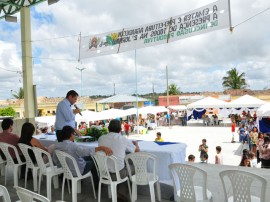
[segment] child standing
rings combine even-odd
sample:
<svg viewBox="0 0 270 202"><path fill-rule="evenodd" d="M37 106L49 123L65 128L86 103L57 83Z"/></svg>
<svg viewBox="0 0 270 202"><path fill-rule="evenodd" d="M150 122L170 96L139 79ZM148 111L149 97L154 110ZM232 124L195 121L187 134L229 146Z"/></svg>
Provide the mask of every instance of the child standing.
<svg viewBox="0 0 270 202"><path fill-rule="evenodd" d="M203 158L203 155L208 153L208 146L206 144L206 139L204 139L203 138L202 143L199 147L200 157L201 161L203 161L202 156Z"/></svg>
<svg viewBox="0 0 270 202"><path fill-rule="evenodd" d="M232 138L231 143L235 143L234 136L235 138L235 135L236 123L234 119L232 122L231 128L232 134Z"/></svg>
<svg viewBox="0 0 270 202"><path fill-rule="evenodd" d="M217 155L216 153L215 160L215 164L223 165L223 156L221 154L221 148L222 147L218 146L216 148Z"/></svg>

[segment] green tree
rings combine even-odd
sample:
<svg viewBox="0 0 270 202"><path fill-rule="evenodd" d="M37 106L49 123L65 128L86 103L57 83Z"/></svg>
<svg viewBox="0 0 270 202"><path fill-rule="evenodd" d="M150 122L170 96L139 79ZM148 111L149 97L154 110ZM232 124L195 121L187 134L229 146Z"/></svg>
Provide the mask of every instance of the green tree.
<svg viewBox="0 0 270 202"><path fill-rule="evenodd" d="M174 84L170 84L168 88L169 94L170 95L177 95L181 94L180 88L175 84L173 83Z"/></svg>
<svg viewBox="0 0 270 202"><path fill-rule="evenodd" d="M20 87L18 93L17 91L13 91L16 93L12 93L13 97L17 99L23 99L24 97L24 91L22 87Z"/></svg>
<svg viewBox="0 0 270 202"><path fill-rule="evenodd" d="M225 89L246 89L248 86L245 79L245 73L239 73L236 68L232 68L232 69L226 72L227 75L223 77L223 82L222 84Z"/></svg>
<svg viewBox="0 0 270 202"><path fill-rule="evenodd" d="M7 107L9 108L4 108L0 109L0 116L10 116L14 117L16 113L16 111L11 107Z"/></svg>

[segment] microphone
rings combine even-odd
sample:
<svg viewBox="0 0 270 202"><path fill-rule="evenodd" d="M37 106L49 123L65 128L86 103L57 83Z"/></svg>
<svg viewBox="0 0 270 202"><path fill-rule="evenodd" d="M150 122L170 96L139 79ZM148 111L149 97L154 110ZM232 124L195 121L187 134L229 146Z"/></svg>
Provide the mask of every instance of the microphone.
<svg viewBox="0 0 270 202"><path fill-rule="evenodd" d="M74 106L76 109L79 109L77 105L75 103ZM81 112L78 113L82 116Z"/></svg>

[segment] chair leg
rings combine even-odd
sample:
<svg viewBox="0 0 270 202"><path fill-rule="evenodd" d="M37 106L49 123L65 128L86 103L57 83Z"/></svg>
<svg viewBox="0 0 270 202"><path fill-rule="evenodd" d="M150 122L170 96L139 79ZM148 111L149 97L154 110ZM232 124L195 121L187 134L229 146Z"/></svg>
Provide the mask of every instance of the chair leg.
<svg viewBox="0 0 270 202"><path fill-rule="evenodd" d="M52 178L52 176L48 176L47 174L47 181L46 179L47 183L47 197L51 202L51 186L52 182L51 184Z"/></svg>
<svg viewBox="0 0 270 202"><path fill-rule="evenodd" d="M54 175L56 176L53 176L53 180L54 188L57 189L59 188L59 182L58 175Z"/></svg>
<svg viewBox="0 0 270 202"><path fill-rule="evenodd" d="M81 193L81 180L78 180L77 183L77 193Z"/></svg>
<svg viewBox="0 0 270 202"><path fill-rule="evenodd" d="M111 184L111 188L112 198L112 202L117 202L117 184Z"/></svg>
<svg viewBox="0 0 270 202"><path fill-rule="evenodd" d="M28 166L26 166L25 173L25 188L27 188L27 182L28 170Z"/></svg>
<svg viewBox="0 0 270 202"><path fill-rule="evenodd" d="M40 171L39 176L39 183L38 190L38 194L40 194L41 183L42 179L42 173Z"/></svg>
<svg viewBox="0 0 270 202"><path fill-rule="evenodd" d="M37 182L38 178L37 180L38 173L38 169L33 168L32 170L33 172L32 171L33 178L33 182L34 190L36 193L37 189Z"/></svg>
<svg viewBox="0 0 270 202"><path fill-rule="evenodd" d="M127 181L129 194L130 200L132 200L131 191L131 189L129 179Z"/></svg>
<svg viewBox="0 0 270 202"><path fill-rule="evenodd" d="M73 180L72 181L72 202L77 202L77 181Z"/></svg>
<svg viewBox="0 0 270 202"><path fill-rule="evenodd" d="M94 196L95 200L96 198L95 188L92 175L90 175L91 182Z"/></svg>
<svg viewBox="0 0 270 202"><path fill-rule="evenodd" d="M160 184L158 180L156 183L157 195L158 201L161 201L161 195Z"/></svg>
<svg viewBox="0 0 270 202"><path fill-rule="evenodd" d="M132 183L132 202L135 202L137 199L137 185L134 183Z"/></svg>
<svg viewBox="0 0 270 202"><path fill-rule="evenodd" d="M8 167L7 165L5 168L5 187L6 185L7 179Z"/></svg>
<svg viewBox="0 0 270 202"><path fill-rule="evenodd" d="M101 182L99 181L98 194L98 202L100 202L101 198Z"/></svg>
<svg viewBox="0 0 270 202"><path fill-rule="evenodd" d="M13 175L14 179L14 186L18 186L18 168L16 165L14 168L14 173L13 171L14 177Z"/></svg>
<svg viewBox="0 0 270 202"><path fill-rule="evenodd" d="M62 189L62 194L61 199L63 202L64 198L64 190L66 178L64 177L63 176ZM70 193L70 189L68 180L67 179L68 189Z"/></svg>
<svg viewBox="0 0 270 202"><path fill-rule="evenodd" d="M111 185L108 185L108 198L112 198L111 189Z"/></svg>
<svg viewBox="0 0 270 202"><path fill-rule="evenodd" d="M151 202L155 202L155 197L154 184L153 183L149 183L150 193L151 198Z"/></svg>

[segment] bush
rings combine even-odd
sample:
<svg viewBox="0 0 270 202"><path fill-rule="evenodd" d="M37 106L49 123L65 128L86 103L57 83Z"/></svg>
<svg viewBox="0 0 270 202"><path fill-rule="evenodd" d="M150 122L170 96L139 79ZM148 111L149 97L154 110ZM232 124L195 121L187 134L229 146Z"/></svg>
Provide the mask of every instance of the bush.
<svg viewBox="0 0 270 202"><path fill-rule="evenodd" d="M86 136L92 136L96 142L98 140L100 136L108 134L108 129L104 127L100 129L96 127L90 127L92 128L88 128L86 134Z"/></svg>
<svg viewBox="0 0 270 202"><path fill-rule="evenodd" d="M16 113L16 111L11 107L7 107L9 108L4 108L0 109L0 116L9 116L14 117Z"/></svg>

